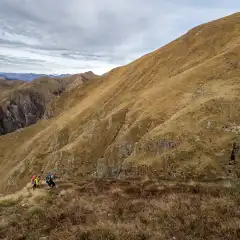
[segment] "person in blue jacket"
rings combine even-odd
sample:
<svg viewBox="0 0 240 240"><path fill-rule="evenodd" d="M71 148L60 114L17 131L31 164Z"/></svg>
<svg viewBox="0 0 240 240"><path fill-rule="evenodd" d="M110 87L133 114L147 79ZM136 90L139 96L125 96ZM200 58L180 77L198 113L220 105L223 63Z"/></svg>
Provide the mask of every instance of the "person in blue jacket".
<svg viewBox="0 0 240 240"><path fill-rule="evenodd" d="M56 186L55 182L53 180L57 178L54 174L50 173L46 176L46 182L48 185L48 186L52 188Z"/></svg>

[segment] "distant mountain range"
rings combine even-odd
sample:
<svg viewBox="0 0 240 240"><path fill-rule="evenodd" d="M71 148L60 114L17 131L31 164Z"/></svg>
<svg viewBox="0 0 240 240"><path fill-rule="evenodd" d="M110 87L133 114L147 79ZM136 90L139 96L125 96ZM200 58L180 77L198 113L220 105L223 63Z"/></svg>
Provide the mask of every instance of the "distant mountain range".
<svg viewBox="0 0 240 240"><path fill-rule="evenodd" d="M46 75L48 74L42 74L26 73L6 73L0 72L0 79L11 80L19 80L30 81L36 78L38 78L44 76L61 78L66 76L70 76L70 74L63 74L59 75L55 74L57 75L52 74Z"/></svg>

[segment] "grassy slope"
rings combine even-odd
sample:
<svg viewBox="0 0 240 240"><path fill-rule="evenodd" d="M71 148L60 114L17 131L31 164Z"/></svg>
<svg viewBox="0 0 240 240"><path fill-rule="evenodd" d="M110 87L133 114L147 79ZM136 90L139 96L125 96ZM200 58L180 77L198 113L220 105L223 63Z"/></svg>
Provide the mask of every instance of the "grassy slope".
<svg viewBox="0 0 240 240"><path fill-rule="evenodd" d="M14 133L0 137L0 191L9 191L16 190L25 185L33 171L42 172L54 169L62 176L66 178L81 178L89 175L96 171L98 159L104 155L105 168L103 172L107 175L114 175L121 167L144 164L151 165L157 171L159 176L179 178L227 177L227 169L232 141L238 138L239 133L224 131L223 127L228 127L232 124L240 125L239 119L240 107L239 103L240 75L239 61L240 57L240 13L199 26L166 46L127 65L113 70L106 76L100 78L81 89L76 88L64 94L55 102L51 111L56 111L55 118L48 120L44 120L18 133ZM169 148L160 141L171 141L177 145L173 148ZM234 173L239 175L240 166L239 160L234 169Z"/></svg>
<svg viewBox="0 0 240 240"><path fill-rule="evenodd" d="M129 239L140 240L149 239L153 240L166 239L238 239L240 233L239 208L239 190L225 189L217 187L206 187L176 184L171 186L162 182L154 182L148 181L142 182L130 180L125 181L107 179L103 180L93 180L75 184L61 182L58 188L50 191L39 189L32 193L31 189L26 189L16 198L10 198L0 199L0 239L24 239L28 240L47 239L54 239L58 240L67 239L82 239L87 240L102 239L116 240Z"/></svg>
<svg viewBox="0 0 240 240"><path fill-rule="evenodd" d="M24 84L24 81L13 80L11 81L0 79L0 104L12 90Z"/></svg>

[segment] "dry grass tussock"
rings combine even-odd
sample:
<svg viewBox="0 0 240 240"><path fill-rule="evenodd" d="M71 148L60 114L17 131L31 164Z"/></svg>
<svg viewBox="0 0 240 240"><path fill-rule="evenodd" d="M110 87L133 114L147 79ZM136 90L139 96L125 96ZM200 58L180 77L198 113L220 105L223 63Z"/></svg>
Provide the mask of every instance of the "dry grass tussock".
<svg viewBox="0 0 240 240"><path fill-rule="evenodd" d="M221 188L209 188L198 186L184 186L176 185L171 187L151 181L143 183L144 182L123 181L114 179L106 180L95 180L87 181L80 185L76 185L72 188L66 188L62 191L61 187L52 191L48 191L48 194L41 198L32 205L23 205L22 202L16 202L9 204L0 204L1 214L1 219L6 219L5 224L0 225L0 239L54 239L58 240L67 239L93 240L98 239L107 240L137 239L135 240L154 239L215 239L239 239L240 235L240 191Z"/></svg>

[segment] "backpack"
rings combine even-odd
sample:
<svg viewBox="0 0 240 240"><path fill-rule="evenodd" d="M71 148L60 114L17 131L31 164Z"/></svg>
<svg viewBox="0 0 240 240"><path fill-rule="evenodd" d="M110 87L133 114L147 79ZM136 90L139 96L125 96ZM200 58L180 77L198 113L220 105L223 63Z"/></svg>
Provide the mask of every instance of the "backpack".
<svg viewBox="0 0 240 240"><path fill-rule="evenodd" d="M51 175L50 174L46 176L46 182L47 184L50 179Z"/></svg>

